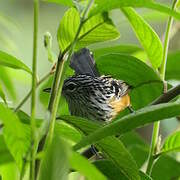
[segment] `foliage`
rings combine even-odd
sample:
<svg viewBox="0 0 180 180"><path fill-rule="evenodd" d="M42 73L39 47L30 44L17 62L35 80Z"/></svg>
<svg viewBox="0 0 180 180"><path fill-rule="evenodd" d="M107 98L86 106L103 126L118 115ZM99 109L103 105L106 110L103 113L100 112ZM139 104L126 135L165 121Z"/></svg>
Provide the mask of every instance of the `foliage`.
<svg viewBox="0 0 180 180"><path fill-rule="evenodd" d="M146 8L155 10L177 19L180 20L180 13L174 9L162 4L147 0L94 0L84 1L62 0L42 0L43 2L66 6L68 7L60 21L57 33L57 40L60 54L56 66L55 74L53 68L49 70L49 73L43 78L39 80L36 77L36 68L31 69L21 60L13 55L0 49L0 129L0 179L6 180L13 179L36 179L45 180L68 179L75 174L79 177L84 177L91 180L96 179L100 180L111 179L130 179L134 180L143 179L151 180L152 179L178 179L180 176L179 162L177 157L177 153L180 149L180 131L177 130L169 135L161 142L160 140L155 144L149 145L135 130L139 128L157 121L162 121L169 118L177 118L180 114L180 102L178 98L171 94L170 101L162 104L151 105L158 97L163 96L163 92L165 85L160 74L159 69L165 64L166 70L165 80L168 80L168 89L172 80L176 80L179 84L180 76L180 51L168 52L167 63L163 59L163 54L166 54L163 43L158 35L153 28L134 8ZM79 117L71 116L65 99L61 96L61 92L64 78L75 73L69 66L69 61L73 52L82 48L87 47L93 52L98 70L101 75L109 75L114 78L123 80L131 86L130 94L132 107L135 112L131 113L126 109L119 114L112 122L103 124L99 122ZM114 9L119 9L130 24L139 41L141 46L129 44L117 44L113 46L106 45L108 41L114 41L120 37L120 33L112 19L109 12ZM7 100L13 101L17 95L11 78L7 73L5 68L10 68L14 71L20 70L34 78L32 89L22 101L18 100L21 103L16 108L13 104L11 107ZM50 108L44 119L38 119L35 110L38 112L39 108L35 108L36 101L35 97L36 87L42 83L38 97L45 108L50 104L58 97L55 105ZM38 9L39 0L34 0L34 5L35 9L34 16L34 52L33 59L36 64L37 53L37 46L36 45L38 37L37 29ZM92 144L96 147L102 159L94 158L90 160L82 156L82 152ZM50 44L45 43L45 47L48 53L48 59L52 64L56 56L51 49L51 36L46 33L46 40ZM31 115L25 113L21 108L30 96L32 92L34 93ZM52 85L52 89L49 101L49 95L42 92L43 89ZM143 171L146 163L151 166L151 171ZM136 53L145 54L148 59L145 60ZM8 25L0 16L0 23ZM58 120L53 124L51 120L58 116ZM153 145L155 146L155 151L149 153ZM96 46L95 43L102 43L103 47ZM179 5L180 1L175 1L172 3ZM175 93L179 95L178 85ZM56 104L59 104L58 114ZM151 165L148 156L153 163ZM117 18L121 18L119 13ZM8 174L11 170L12 174Z"/></svg>

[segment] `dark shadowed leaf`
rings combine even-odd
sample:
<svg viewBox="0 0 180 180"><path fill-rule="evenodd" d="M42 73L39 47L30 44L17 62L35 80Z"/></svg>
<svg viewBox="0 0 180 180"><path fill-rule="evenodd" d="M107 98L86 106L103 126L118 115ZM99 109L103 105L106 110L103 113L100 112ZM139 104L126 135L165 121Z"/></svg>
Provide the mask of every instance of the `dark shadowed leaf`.
<svg viewBox="0 0 180 180"><path fill-rule="evenodd" d="M175 180L179 178L180 176L180 162L176 161L176 160L169 156L164 156L164 155L162 156L158 159L153 167L152 172L152 176L153 180L161 180L159 179L167 180L171 180L175 179Z"/></svg>
<svg viewBox="0 0 180 180"><path fill-rule="evenodd" d="M119 37L119 33L106 13L102 13L104 14L99 14L92 17L87 20L84 24L79 35L77 44L76 45L77 48L88 46L86 45L92 44L97 42L101 42L114 39ZM80 17L79 12L74 8L70 8L72 9L67 10L62 19L59 27L57 36L60 49L62 52L68 48L74 39L76 33L79 25L80 23ZM71 19L71 21L68 20Z"/></svg>
<svg viewBox="0 0 180 180"><path fill-rule="evenodd" d="M5 142L10 152L14 158L19 168L21 169L23 157L27 152L30 146L30 129L28 125L22 124L16 114L14 113L4 105L2 104L0 104L0 121L3 122L4 125L3 130L3 134Z"/></svg>
<svg viewBox="0 0 180 180"><path fill-rule="evenodd" d="M119 179L124 180L128 180L128 178L123 174L122 173L120 170L112 161L108 160L98 160L93 163L104 175L107 175L105 176L109 178L107 179L113 180L117 180Z"/></svg>
<svg viewBox="0 0 180 180"><path fill-rule="evenodd" d="M126 147L131 154L135 160L139 168L144 164L148 157L149 147L147 143L145 143L144 139L139 135L135 132L131 131L131 132L126 133L121 136L120 135L120 139Z"/></svg>
<svg viewBox="0 0 180 180"><path fill-rule="evenodd" d="M40 169L39 176L39 180L48 180L52 179L53 180L66 180L68 176L69 168L69 164L68 160L70 153L71 153L69 148L65 142L57 136L54 136L54 138L51 144L46 150L43 157Z"/></svg>
<svg viewBox="0 0 180 180"><path fill-rule="evenodd" d="M176 131L178 132L175 132L166 138L165 141L161 150L162 153L166 153L174 151L180 151L180 131Z"/></svg>
<svg viewBox="0 0 180 180"><path fill-rule="evenodd" d="M168 55L167 64L166 79L171 80L169 79L173 79L180 80L180 72L179 74L180 70L180 51L178 51L176 52L171 53Z"/></svg>
<svg viewBox="0 0 180 180"><path fill-rule="evenodd" d="M151 177L144 173L145 172L140 171L140 174L141 180L153 180Z"/></svg>
<svg viewBox="0 0 180 180"><path fill-rule="evenodd" d="M79 149L87 145L92 144L100 140L105 137L117 134L122 134L129 131L142 126L158 120L161 120L177 116L180 114L180 101L177 101L177 102L162 104L151 106L146 107L135 112L122 118L112 122L104 127L99 129L95 132L84 138L77 144L75 145L74 149Z"/></svg>
<svg viewBox="0 0 180 180"><path fill-rule="evenodd" d="M121 141L114 137L107 137L98 142L97 147L103 152L104 156L112 161L114 161L113 162L127 178L134 179L139 179L138 171L137 166L135 162L132 157L126 149ZM64 117L60 117L68 123L72 124L73 126L81 131L85 134L89 134L93 132L97 129L100 128L100 124L80 118L75 117L71 116L65 116L67 117L62 116Z"/></svg>
<svg viewBox="0 0 180 180"><path fill-rule="evenodd" d="M122 11L129 21L132 26L134 31L142 46L145 50L152 65L156 70L161 64L163 52L163 49L162 44L158 36L148 23L133 9L131 8L121 8Z"/></svg>
<svg viewBox="0 0 180 180"><path fill-rule="evenodd" d="M107 11L114 9L125 7L143 7L148 8L171 15L176 18L179 19L180 19L180 13L174 11L170 8L161 4L154 2L156 1L150 0L116 0L95 0L95 5L93 9L91 10L90 15L91 16L95 14L100 12Z"/></svg>
<svg viewBox="0 0 180 180"><path fill-rule="evenodd" d="M73 169L79 172L83 175L88 179L91 180L91 179L94 180L92 179L101 180L106 180L107 178L92 164L86 158L75 152L73 152L70 158L70 164Z"/></svg>
<svg viewBox="0 0 180 180"><path fill-rule="evenodd" d="M31 71L28 66L25 65L25 64L15 57L6 53L7 52L0 51L0 65L1 65L12 68L16 69L20 69L25 71L31 74Z"/></svg>

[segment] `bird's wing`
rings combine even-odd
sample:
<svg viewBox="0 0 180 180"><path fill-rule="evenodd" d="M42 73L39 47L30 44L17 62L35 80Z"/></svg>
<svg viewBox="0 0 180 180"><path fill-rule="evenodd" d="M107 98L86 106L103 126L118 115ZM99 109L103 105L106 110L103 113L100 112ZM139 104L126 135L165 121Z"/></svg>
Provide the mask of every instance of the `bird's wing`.
<svg viewBox="0 0 180 180"><path fill-rule="evenodd" d="M82 74L89 75L95 77L99 77L99 75L98 71L96 67L95 60L94 61L93 56L90 52L89 49L85 48L82 49L77 52L75 52L72 56L70 64L70 67L75 70L75 74L78 75Z"/></svg>

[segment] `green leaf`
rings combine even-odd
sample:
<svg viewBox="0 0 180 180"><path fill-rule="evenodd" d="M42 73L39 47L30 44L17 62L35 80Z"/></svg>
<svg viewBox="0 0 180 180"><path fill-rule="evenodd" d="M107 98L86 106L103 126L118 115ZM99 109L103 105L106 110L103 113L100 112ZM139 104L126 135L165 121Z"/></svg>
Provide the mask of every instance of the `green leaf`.
<svg viewBox="0 0 180 180"><path fill-rule="evenodd" d="M30 141L31 143L30 136L30 129L28 125L22 124L16 114L14 113L4 105L2 104L0 104L0 121L2 121L4 125L3 130L3 134L5 142L10 152L14 158L20 170L22 166L22 161L25 155L30 147Z"/></svg>
<svg viewBox="0 0 180 180"><path fill-rule="evenodd" d="M87 179L92 180L90 179L102 180L106 180L106 177L92 164L85 158L79 154L74 152L73 152L70 158L70 162L71 166L74 170L76 170L86 177Z"/></svg>
<svg viewBox="0 0 180 180"><path fill-rule="evenodd" d="M69 140L73 142L78 142L82 137L82 135L74 128L68 124L63 122L64 121L57 121L55 125L55 129L54 131L55 135L57 135L64 139Z"/></svg>
<svg viewBox="0 0 180 180"><path fill-rule="evenodd" d="M92 163L104 174L104 176L105 174L107 178L111 180L117 180L119 179L124 180L128 180L128 178L123 174L122 173L120 170L112 161L108 160L98 160Z"/></svg>
<svg viewBox="0 0 180 180"><path fill-rule="evenodd" d="M161 64L163 53L163 49L162 44L158 36L148 23L132 8L121 8L122 11L127 18L131 24L135 32L138 39L145 50L152 65L156 70Z"/></svg>
<svg viewBox="0 0 180 180"><path fill-rule="evenodd" d="M120 170L127 178L132 179L139 179L138 170L137 166L134 160L127 150L126 149L123 144L120 140L114 137L107 137L98 142L97 147L103 152L104 156L112 161ZM61 116L60 119L64 120L68 123L72 124L73 126L81 131L85 134L90 134L101 127L100 124L90 121L86 120L82 118L70 116Z"/></svg>
<svg viewBox="0 0 180 180"><path fill-rule="evenodd" d="M178 52L175 52L168 54L167 63L166 78L167 79L169 80L172 79L180 80L180 60L179 62L180 56L180 51L176 51Z"/></svg>
<svg viewBox="0 0 180 180"><path fill-rule="evenodd" d="M134 129L150 123L156 121L165 119L180 115L180 103L178 100L177 102L155 105L146 107L134 112L135 113L130 114L108 124L104 127L99 129L93 133L86 137L82 139L79 143L75 145L74 149L79 149L87 145L92 144L108 136L119 134L119 135Z"/></svg>
<svg viewBox="0 0 180 180"><path fill-rule="evenodd" d="M89 15L91 16L98 13L105 11L108 11L114 9L125 7L134 7L143 8L147 8L159 11L160 12L168 14L178 19L180 19L180 13L177 12L172 10L171 8L155 2L154 0L120 0L95 0L95 4L91 11Z"/></svg>
<svg viewBox="0 0 180 180"><path fill-rule="evenodd" d="M180 151L180 131L178 131L172 134L166 138L160 153L165 153L175 151Z"/></svg>
<svg viewBox="0 0 180 180"><path fill-rule="evenodd" d="M4 140L4 138L1 134L0 137L0 152L1 156L0 161L0 166L7 163L14 161L14 160L8 149L6 144Z"/></svg>
<svg viewBox="0 0 180 180"><path fill-rule="evenodd" d="M132 45L115 45L117 46L113 46L101 48L92 49L93 55L95 59L96 59L103 55L107 54L116 53L120 53L127 54L129 55L138 51L141 51L142 49L140 47Z"/></svg>
<svg viewBox="0 0 180 180"><path fill-rule="evenodd" d="M109 40L115 39L119 37L119 33L115 27L112 22L108 17L107 13L102 13L104 14L98 14L86 20L86 21L82 27L76 46L78 48L84 47L91 44L98 42L103 42ZM70 8L72 9L67 10L62 19L59 27L57 36L60 49L62 52L66 50L67 50L74 39L76 33L79 25L80 23L80 17L79 12L74 8Z"/></svg>
<svg viewBox="0 0 180 180"><path fill-rule="evenodd" d="M154 165L153 167L151 177L152 175L153 180L157 180L161 179L166 180L178 179L180 174L180 162L176 161L176 160L169 156L164 156L164 155L162 156L158 159L157 160Z"/></svg>
<svg viewBox="0 0 180 180"><path fill-rule="evenodd" d="M135 160L139 168L141 168L143 164L144 164L148 157L149 149L149 147L147 143L146 144L144 140L141 136L140 138L140 135L135 132L131 131L131 132L126 133L120 136L120 139L126 147L131 154Z"/></svg>
<svg viewBox="0 0 180 180"><path fill-rule="evenodd" d="M56 180L66 180L68 175L69 169L69 164L68 159L70 154L70 150L66 143L61 139L57 136L54 136L53 140L51 144L46 150L43 157L40 168L39 176L39 180L51 180L49 179Z"/></svg>
<svg viewBox="0 0 180 180"><path fill-rule="evenodd" d="M4 67L1 66L0 69L0 81L2 82L6 89L6 92L8 92L11 98L14 100L16 99L16 94L14 86L12 80L10 76Z"/></svg>
<svg viewBox="0 0 180 180"><path fill-rule="evenodd" d="M41 0L45 2L54 3L61 4L67 6L73 6L74 4L73 5L73 0Z"/></svg>
<svg viewBox="0 0 180 180"><path fill-rule="evenodd" d="M132 56L125 55L116 53L112 54L107 54L99 57L96 61L97 67L101 75L110 75L114 78L123 80L129 84L130 85L134 87L138 86L144 83L157 82L161 81L160 80L160 79L153 69L148 66L140 60Z"/></svg>
<svg viewBox="0 0 180 180"><path fill-rule="evenodd" d="M20 69L25 71L31 74L32 73L28 66L25 65L25 64L15 57L6 53L7 52L0 51L0 65L1 65L12 68L16 69Z"/></svg>
<svg viewBox="0 0 180 180"><path fill-rule="evenodd" d="M4 102L4 103L8 103L6 101L6 98L2 88L0 84L0 96Z"/></svg>
<svg viewBox="0 0 180 180"><path fill-rule="evenodd" d="M136 87L130 91L131 103L134 110L137 110L144 107L148 105L161 95L163 92L163 83L161 82L153 82L149 83L145 83L141 85ZM143 95L143 99L142 97Z"/></svg>

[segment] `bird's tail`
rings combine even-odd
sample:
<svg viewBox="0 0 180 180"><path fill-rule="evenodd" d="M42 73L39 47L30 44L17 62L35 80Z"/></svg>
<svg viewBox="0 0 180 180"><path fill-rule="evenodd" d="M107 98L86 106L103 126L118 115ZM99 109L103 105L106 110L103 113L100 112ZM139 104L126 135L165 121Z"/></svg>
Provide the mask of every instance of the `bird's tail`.
<svg viewBox="0 0 180 180"><path fill-rule="evenodd" d="M89 49L85 48L84 48L79 51L74 53L72 56L70 64L70 67L75 70L76 75L82 74L89 75L94 77L98 77L99 75L98 71L96 67L95 60L94 62L93 56L90 52Z"/></svg>

